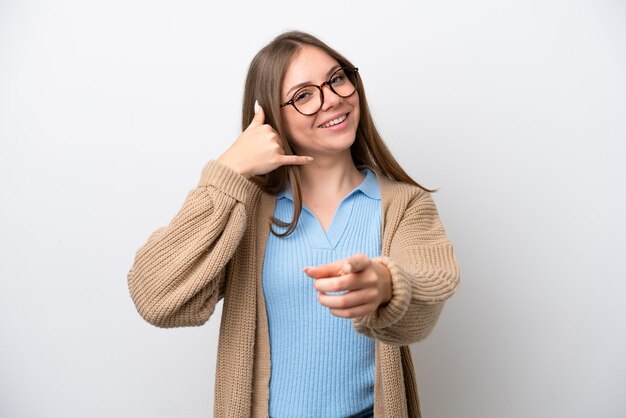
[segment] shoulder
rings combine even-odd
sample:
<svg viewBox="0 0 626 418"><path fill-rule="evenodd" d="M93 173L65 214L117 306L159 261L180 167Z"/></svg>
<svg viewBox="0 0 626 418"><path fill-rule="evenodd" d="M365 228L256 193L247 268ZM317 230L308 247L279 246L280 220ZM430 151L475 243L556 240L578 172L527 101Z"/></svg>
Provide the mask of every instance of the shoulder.
<svg viewBox="0 0 626 418"><path fill-rule="evenodd" d="M432 202L431 193L415 185L395 180L388 177L380 173L376 173L381 193L383 204L390 207L403 208L405 209L421 202Z"/></svg>
<svg viewBox="0 0 626 418"><path fill-rule="evenodd" d="M440 219L439 214L431 193L417 186L398 181L379 175L379 181L381 189L382 207L386 236L388 240L399 240L398 242L408 243L412 245L423 244L437 244L447 242L445 231Z"/></svg>

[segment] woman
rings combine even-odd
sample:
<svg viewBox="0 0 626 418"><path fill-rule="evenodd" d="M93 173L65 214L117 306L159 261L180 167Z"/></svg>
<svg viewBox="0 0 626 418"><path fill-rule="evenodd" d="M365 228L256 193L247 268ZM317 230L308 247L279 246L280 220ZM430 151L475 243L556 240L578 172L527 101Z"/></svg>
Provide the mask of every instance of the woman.
<svg viewBox="0 0 626 418"><path fill-rule="evenodd" d="M226 152L204 167L198 187L191 191L181 209L168 226L157 230L138 252L128 276L130 292L140 314L149 322L160 327L196 326L207 322L218 300L224 297L217 365L214 409L216 417L357 417L420 417L420 411L409 344L427 336L435 325L444 303L458 287L459 273L451 245L447 240L429 191L416 184L392 157L375 128L357 69L344 57L313 36L300 32L288 32L277 37L256 55L249 68L243 100L243 132Z"/></svg>

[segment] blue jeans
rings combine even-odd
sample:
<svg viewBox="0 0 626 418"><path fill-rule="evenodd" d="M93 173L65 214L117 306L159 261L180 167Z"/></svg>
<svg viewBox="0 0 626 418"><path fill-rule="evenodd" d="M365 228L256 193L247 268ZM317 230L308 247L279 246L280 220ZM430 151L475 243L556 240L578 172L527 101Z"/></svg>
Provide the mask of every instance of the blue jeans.
<svg viewBox="0 0 626 418"><path fill-rule="evenodd" d="M351 415L347 418L373 418L374 416L373 409L373 405L369 407L352 415Z"/></svg>
<svg viewBox="0 0 626 418"><path fill-rule="evenodd" d="M347 418L373 418L374 416L373 409L373 405L369 407L352 415L351 415Z"/></svg>

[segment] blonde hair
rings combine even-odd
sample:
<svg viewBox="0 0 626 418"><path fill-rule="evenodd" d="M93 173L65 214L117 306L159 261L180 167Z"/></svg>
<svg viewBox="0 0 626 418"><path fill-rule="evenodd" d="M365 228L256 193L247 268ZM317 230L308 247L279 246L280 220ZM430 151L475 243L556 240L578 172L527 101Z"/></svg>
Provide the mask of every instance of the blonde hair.
<svg viewBox="0 0 626 418"><path fill-rule="evenodd" d="M265 113L265 123L270 125L279 135L285 155L295 154L287 139L285 128L281 116L281 90L286 71L293 57L306 45L317 47L333 58L343 67L355 67L352 63L342 55L314 36L300 31L289 31L279 35L257 53L250 64L245 84L242 107L242 130L246 129L254 117L254 103L257 99ZM392 155L377 131L368 106L363 83L359 82L358 88L360 117L355 139L350 151L356 167L369 167L390 179L411 184L430 192L432 191L421 186L406 173ZM296 228L302 209L302 201L300 167L286 165L260 176L255 176L250 179L267 193L277 195L289 183L292 189L294 208L292 222L286 222L272 216L270 220L272 233L281 237L291 234ZM281 233L276 232L273 227L274 224L288 229Z"/></svg>

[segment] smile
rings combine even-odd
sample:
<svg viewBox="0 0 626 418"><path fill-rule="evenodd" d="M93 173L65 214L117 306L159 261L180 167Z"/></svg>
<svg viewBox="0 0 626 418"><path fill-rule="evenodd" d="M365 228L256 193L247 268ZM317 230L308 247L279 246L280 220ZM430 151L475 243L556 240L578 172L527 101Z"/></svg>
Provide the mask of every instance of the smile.
<svg viewBox="0 0 626 418"><path fill-rule="evenodd" d="M327 122L319 126L321 128L328 128L332 126L337 125L343 122L347 118L348 114L345 114L337 118Z"/></svg>

